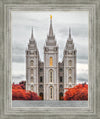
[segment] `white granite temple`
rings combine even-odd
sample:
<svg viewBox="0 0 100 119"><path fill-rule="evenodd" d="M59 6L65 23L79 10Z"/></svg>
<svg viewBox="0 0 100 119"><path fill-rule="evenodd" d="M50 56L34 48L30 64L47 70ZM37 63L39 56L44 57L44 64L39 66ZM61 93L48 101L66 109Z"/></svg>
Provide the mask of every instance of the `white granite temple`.
<svg viewBox="0 0 100 119"><path fill-rule="evenodd" d="M33 33L33 28L32 31L31 37L29 41L28 48L26 51L26 90L30 90L35 92L42 97L43 100L61 100L61 98L66 90L66 88L70 88L76 85L76 49L75 51L73 40L71 36L71 31L69 28L69 35L67 40L66 43L63 54L62 62L59 62L58 59L58 52L59 48L56 42L55 36L53 32L52 21L52 16L50 16L50 23L49 34L47 35L47 39L44 46L44 62L41 62L38 49L37 46Z"/></svg>

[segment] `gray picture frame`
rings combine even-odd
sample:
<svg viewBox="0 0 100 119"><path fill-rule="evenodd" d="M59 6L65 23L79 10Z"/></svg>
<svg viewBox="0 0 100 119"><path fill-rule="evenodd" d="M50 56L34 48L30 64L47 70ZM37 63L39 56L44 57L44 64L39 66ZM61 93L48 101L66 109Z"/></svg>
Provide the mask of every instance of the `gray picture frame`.
<svg viewBox="0 0 100 119"><path fill-rule="evenodd" d="M19 119L38 119L36 118L43 119L50 119L48 118L55 119L53 118L62 119L100 119L100 86L99 88L100 81L99 76L100 78L100 54L99 56L100 50L100 4L100 0L70 0L72 1L66 0L37 0L0 0L0 119L12 119L10 118ZM12 61L11 56L12 52L11 39L11 12L14 11L51 11L49 10L60 11L76 11L85 10L89 12L89 87L88 92L89 90L88 100L89 104L88 107L84 108L78 107L80 108L69 107L71 108L65 107L45 107L17 108L13 108L11 105L11 71L12 73L11 64Z"/></svg>

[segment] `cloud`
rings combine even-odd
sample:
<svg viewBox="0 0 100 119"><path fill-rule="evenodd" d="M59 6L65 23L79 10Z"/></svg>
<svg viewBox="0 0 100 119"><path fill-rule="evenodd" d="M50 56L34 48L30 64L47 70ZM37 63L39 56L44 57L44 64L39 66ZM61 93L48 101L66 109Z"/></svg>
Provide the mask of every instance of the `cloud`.
<svg viewBox="0 0 100 119"><path fill-rule="evenodd" d="M25 62L25 56L13 56L12 58L12 62L23 63Z"/></svg>
<svg viewBox="0 0 100 119"><path fill-rule="evenodd" d="M12 78L17 79L24 78L25 76L21 74L19 75L13 75Z"/></svg>
<svg viewBox="0 0 100 119"><path fill-rule="evenodd" d="M86 59L77 59L77 63L88 64L88 60Z"/></svg>
<svg viewBox="0 0 100 119"><path fill-rule="evenodd" d="M77 70L77 77L76 75L77 79L77 83L84 83L84 82L88 83L88 64L86 63L77 63L76 69L77 67L76 72Z"/></svg>
<svg viewBox="0 0 100 119"><path fill-rule="evenodd" d="M18 77L20 78L14 77L16 78L12 77L12 83L19 84L19 82L24 81L26 81L26 78Z"/></svg>
<svg viewBox="0 0 100 119"><path fill-rule="evenodd" d="M82 73L78 74L78 76L77 81L82 82L88 82L88 74L86 73Z"/></svg>
<svg viewBox="0 0 100 119"><path fill-rule="evenodd" d="M49 29L49 14L52 13L53 17L53 25L54 31L59 48L59 60L61 61L63 56L63 52L68 36L68 31L69 25L72 29L72 36L75 43L75 47L79 49L76 50L79 52L78 57L78 59L82 59L82 57L86 57L87 53L84 54L85 50L83 52L83 49L86 49L87 44L87 40L85 43L83 40L87 38L88 30L88 21L87 12L58 12L27 12L29 13L21 12L14 12L12 15L12 37L13 53L15 57L13 60L15 62L20 62L24 61L25 57L25 51L27 48L27 47L31 33L31 28L33 25L34 32L34 36L36 40L38 48L40 54L40 58L43 60L44 53L43 49L47 36ZM84 16L84 21L82 22L81 16ZM15 56L16 55L20 57L21 55L21 59Z"/></svg>
<svg viewBox="0 0 100 119"><path fill-rule="evenodd" d="M53 11L47 12L23 12L19 11L21 12L13 12L12 15L12 63L13 61L12 70L13 68L12 72L13 76L17 75L15 76L17 77L13 77L14 81L17 80L17 83L21 78L21 80L25 80L25 51L27 49L29 41L31 34L31 30L33 25L33 30L35 39L37 43L37 45L39 52L41 60L43 61L44 57L44 52L43 48L45 44L46 38L47 40L47 35L49 32L49 28L50 22L49 15L52 14L53 16L53 28L56 40L59 47L59 61L62 61L64 48L67 41L68 35L68 30L70 26L72 31L72 36L75 47L77 50L77 64L81 64L77 66L79 67L77 71L78 72L77 77L78 75L78 81L84 81L88 79L87 77L87 70L88 70L86 65L88 64L88 12L78 12L80 11L74 12L57 12ZM21 73L24 77L20 77L21 75ZM84 78L85 73L86 75ZM85 72L83 70L84 68ZM82 73L83 71L84 73L84 74Z"/></svg>
<svg viewBox="0 0 100 119"><path fill-rule="evenodd" d="M65 28L64 24L59 28L59 32L58 30L59 34L61 34L61 36L68 36L69 32L69 26L71 29L71 34L75 37L84 37L82 38L88 37L88 27L86 23L85 25L83 24L79 25L81 24L75 24L67 25Z"/></svg>
<svg viewBox="0 0 100 119"><path fill-rule="evenodd" d="M80 82L88 82L87 78L80 77L77 81Z"/></svg>

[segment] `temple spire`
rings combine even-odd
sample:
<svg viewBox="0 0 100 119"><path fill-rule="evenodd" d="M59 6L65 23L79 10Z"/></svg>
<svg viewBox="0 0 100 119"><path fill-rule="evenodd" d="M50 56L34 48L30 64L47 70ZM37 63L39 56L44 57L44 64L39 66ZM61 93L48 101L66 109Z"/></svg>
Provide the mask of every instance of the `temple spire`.
<svg viewBox="0 0 100 119"><path fill-rule="evenodd" d="M69 28L69 38L71 38L71 28Z"/></svg>
<svg viewBox="0 0 100 119"><path fill-rule="evenodd" d="M31 38L32 39L34 39L33 34L33 28L32 26Z"/></svg>
<svg viewBox="0 0 100 119"><path fill-rule="evenodd" d="M49 32L49 36L53 36L53 32L52 21L52 15L50 15L50 25Z"/></svg>

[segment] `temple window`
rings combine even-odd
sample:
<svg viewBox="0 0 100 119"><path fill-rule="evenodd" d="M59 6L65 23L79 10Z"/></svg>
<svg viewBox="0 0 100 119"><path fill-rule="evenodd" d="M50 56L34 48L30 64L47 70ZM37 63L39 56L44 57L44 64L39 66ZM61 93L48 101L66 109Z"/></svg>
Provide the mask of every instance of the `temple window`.
<svg viewBox="0 0 100 119"><path fill-rule="evenodd" d="M69 66L72 66L72 60L69 60L68 63Z"/></svg>
<svg viewBox="0 0 100 119"><path fill-rule="evenodd" d="M30 62L30 66L33 66L34 63L32 59Z"/></svg>
<svg viewBox="0 0 100 119"><path fill-rule="evenodd" d="M58 70L61 72L64 70L61 68Z"/></svg>
<svg viewBox="0 0 100 119"><path fill-rule="evenodd" d="M60 78L60 82L63 82L63 78L61 76Z"/></svg>
<svg viewBox="0 0 100 119"><path fill-rule="evenodd" d="M50 59L49 65L52 66L53 66L53 58L51 56Z"/></svg>
<svg viewBox="0 0 100 119"><path fill-rule="evenodd" d="M50 86L50 99L53 99L53 88L54 87Z"/></svg>
<svg viewBox="0 0 100 119"><path fill-rule="evenodd" d="M72 88L72 85L70 83L69 88Z"/></svg>
<svg viewBox="0 0 100 119"><path fill-rule="evenodd" d="M68 72L69 75L73 74L72 73L72 69L69 69Z"/></svg>
<svg viewBox="0 0 100 119"><path fill-rule="evenodd" d="M43 85L40 85L39 88L43 88Z"/></svg>
<svg viewBox="0 0 100 119"><path fill-rule="evenodd" d="M43 82L43 79L41 75L40 80L40 82Z"/></svg>
<svg viewBox="0 0 100 119"><path fill-rule="evenodd" d="M53 82L53 70L50 70L49 72L50 78L50 82Z"/></svg>
<svg viewBox="0 0 100 119"><path fill-rule="evenodd" d="M33 75L31 78L31 83L33 83Z"/></svg>
<svg viewBox="0 0 100 119"><path fill-rule="evenodd" d="M60 88L63 88L63 85L60 85Z"/></svg>
<svg viewBox="0 0 100 119"><path fill-rule="evenodd" d="M33 75L33 69L30 70L31 75Z"/></svg>
<svg viewBox="0 0 100 119"><path fill-rule="evenodd" d="M32 92L34 88L32 84L31 86L31 90Z"/></svg>
<svg viewBox="0 0 100 119"><path fill-rule="evenodd" d="M68 80L69 83L72 83L72 77L69 77Z"/></svg>

